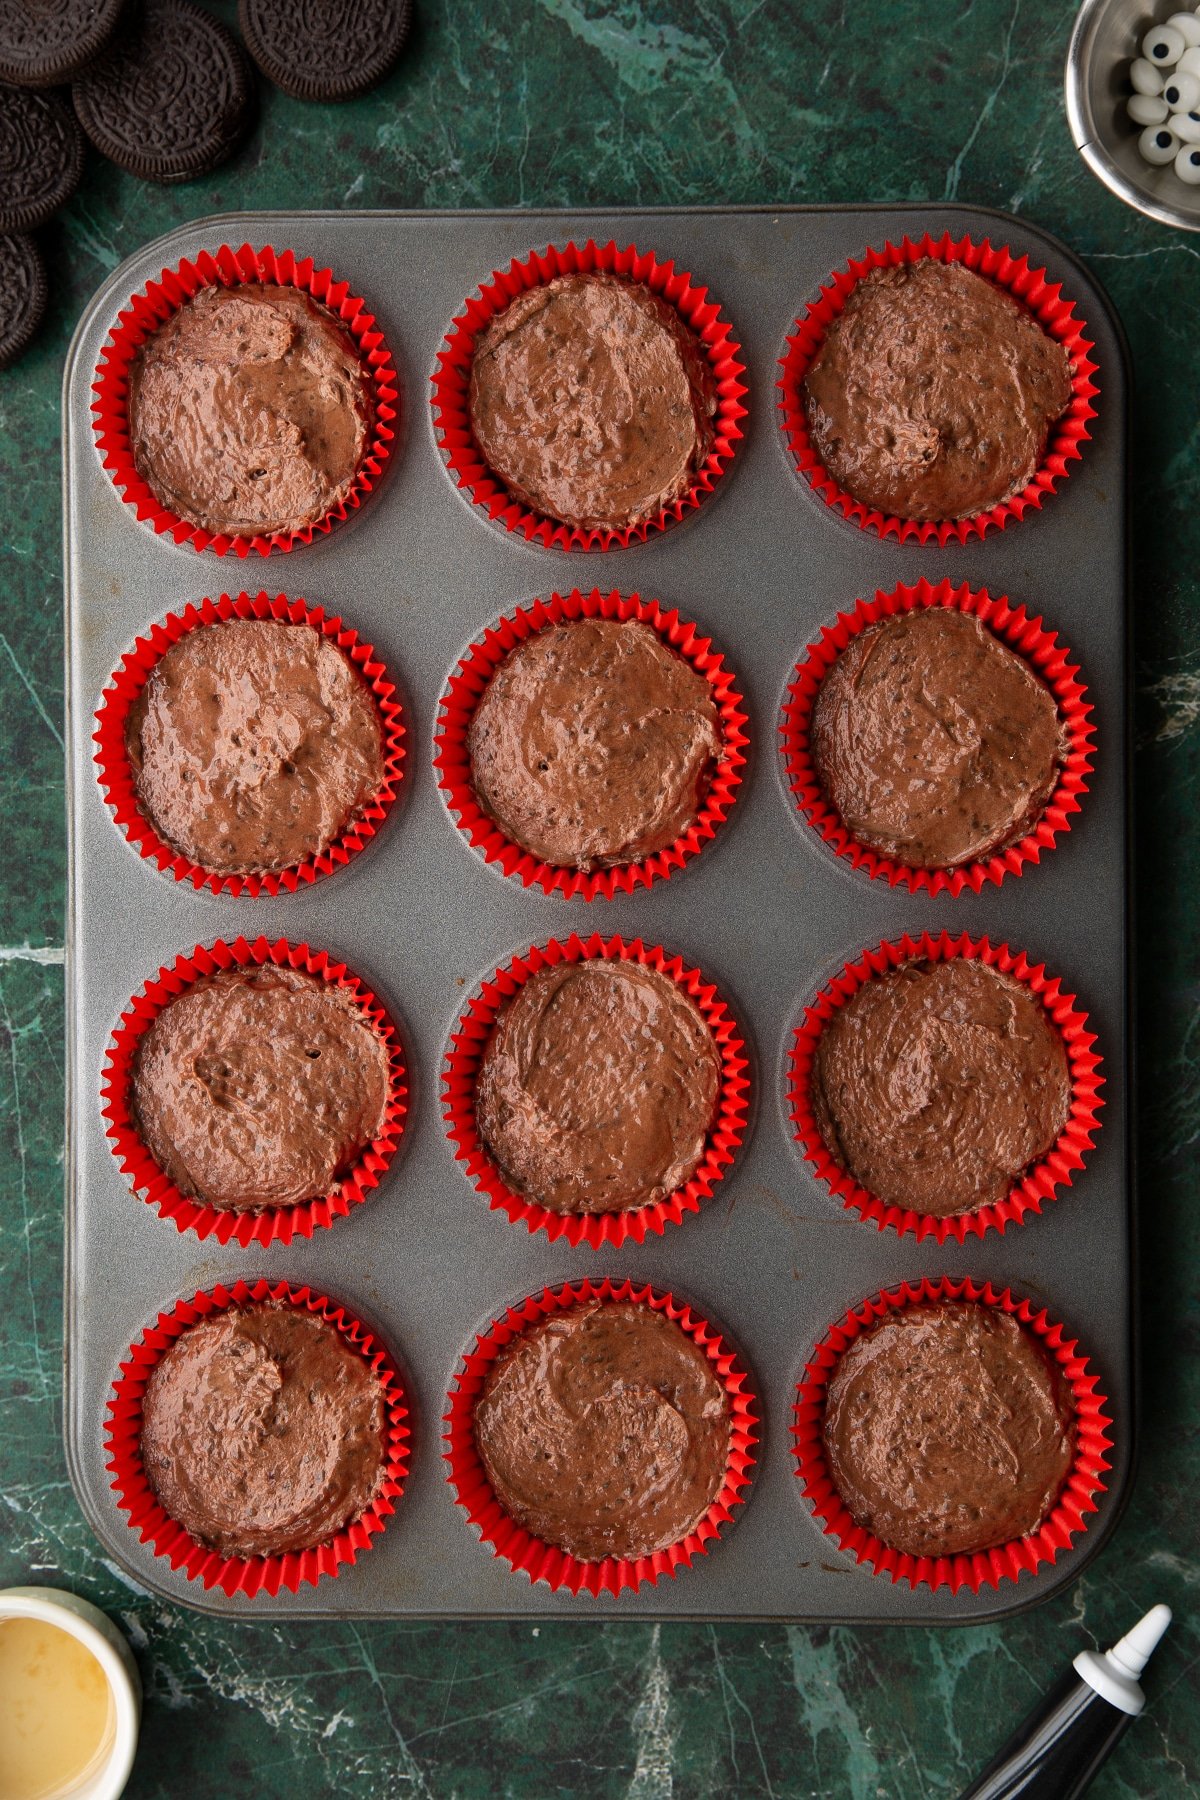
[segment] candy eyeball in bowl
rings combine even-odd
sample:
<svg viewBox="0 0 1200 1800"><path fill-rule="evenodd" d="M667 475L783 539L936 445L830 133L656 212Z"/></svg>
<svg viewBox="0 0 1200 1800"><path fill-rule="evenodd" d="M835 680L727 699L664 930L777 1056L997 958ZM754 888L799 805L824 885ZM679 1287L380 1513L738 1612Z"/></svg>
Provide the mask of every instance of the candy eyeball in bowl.
<svg viewBox="0 0 1200 1800"><path fill-rule="evenodd" d="M1186 113L1195 108L1200 100L1200 77L1175 70L1163 88L1161 98L1162 102L1170 113ZM1131 99L1145 97L1134 94Z"/></svg>
<svg viewBox="0 0 1200 1800"><path fill-rule="evenodd" d="M1200 231L1200 24L1200 6L1182 9L1176 0L1083 0L1070 43L1065 82L1067 112L1074 142L1090 168L1114 194L1147 215L1178 228Z"/></svg>
<svg viewBox="0 0 1200 1800"><path fill-rule="evenodd" d="M1155 126L1165 123L1170 115L1168 106L1162 99L1134 92L1129 99L1127 110L1130 118L1140 127Z"/></svg>
<svg viewBox="0 0 1200 1800"><path fill-rule="evenodd" d="M1151 166L1173 165L1181 147L1181 142L1168 125L1161 124L1144 130L1138 140L1138 150L1144 161Z"/></svg>

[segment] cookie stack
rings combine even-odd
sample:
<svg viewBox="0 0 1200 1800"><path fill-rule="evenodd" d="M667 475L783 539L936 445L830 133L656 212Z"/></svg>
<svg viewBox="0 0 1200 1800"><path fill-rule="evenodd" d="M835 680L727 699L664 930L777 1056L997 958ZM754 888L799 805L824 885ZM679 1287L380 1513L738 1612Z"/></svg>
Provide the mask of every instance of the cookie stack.
<svg viewBox="0 0 1200 1800"><path fill-rule="evenodd" d="M83 175L86 141L126 172L159 183L185 182L220 167L244 141L254 118L254 63L275 86L298 98L329 101L355 98L385 78L406 45L411 22L411 0L382 0L358 7L349 29L338 7L297 9L285 0L240 0L239 21L246 48L211 14L187 0L69 0L32 9L16 0L0 0L0 369L25 350L44 315L48 288L43 258L30 233L70 199Z"/></svg>

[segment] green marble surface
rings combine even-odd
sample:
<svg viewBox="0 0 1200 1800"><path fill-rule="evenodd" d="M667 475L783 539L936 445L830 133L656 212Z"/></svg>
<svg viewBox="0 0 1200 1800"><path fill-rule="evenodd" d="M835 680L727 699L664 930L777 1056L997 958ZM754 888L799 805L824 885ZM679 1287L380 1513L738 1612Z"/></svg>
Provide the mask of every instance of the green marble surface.
<svg viewBox="0 0 1200 1800"><path fill-rule="evenodd" d="M403 66L381 91L340 109L309 107L265 91L258 128L237 160L213 177L171 190L146 187L95 159L72 206L44 232L55 298L33 353L0 379L0 800L6 832L0 922L0 1581L70 1585L122 1619L139 1654L148 1705L131 1795L192 1800L346 1795L533 1800L555 1795L695 1800L710 1796L917 1800L954 1795L1044 1683L1083 1643L1112 1637L1152 1600L1168 1599L1178 1618L1149 1679L1153 1705L1093 1788L1098 1800L1200 1793L1200 1584L1194 1491L1200 1474L1200 1234L1195 1203L1200 1104L1196 811L1200 803L1200 267L1200 240L1140 220L1094 183L1071 148L1059 92L1071 10L1015 0L776 0L419 0L419 25ZM58 383L69 334L91 290L137 245L196 215L233 208L915 201L969 201L1026 214L1073 246L1112 293L1131 341L1136 381L1134 460L1137 851L1145 1401L1141 1469L1132 1502L1111 1544L1066 1595L999 1626L942 1631L565 1624L527 1626L243 1626L178 1611L142 1594L101 1556L71 1497L60 1441L64 854Z"/></svg>

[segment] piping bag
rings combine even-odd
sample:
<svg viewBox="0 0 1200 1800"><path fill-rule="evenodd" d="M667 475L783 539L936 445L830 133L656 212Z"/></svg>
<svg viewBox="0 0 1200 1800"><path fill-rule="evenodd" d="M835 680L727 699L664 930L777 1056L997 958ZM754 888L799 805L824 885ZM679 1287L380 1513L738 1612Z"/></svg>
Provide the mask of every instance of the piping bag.
<svg viewBox="0 0 1200 1800"><path fill-rule="evenodd" d="M1169 1606L1156 1604L1108 1653L1084 1650L959 1800L1077 1800L1090 1785L1108 1755L1146 1703L1138 1678L1173 1618Z"/></svg>

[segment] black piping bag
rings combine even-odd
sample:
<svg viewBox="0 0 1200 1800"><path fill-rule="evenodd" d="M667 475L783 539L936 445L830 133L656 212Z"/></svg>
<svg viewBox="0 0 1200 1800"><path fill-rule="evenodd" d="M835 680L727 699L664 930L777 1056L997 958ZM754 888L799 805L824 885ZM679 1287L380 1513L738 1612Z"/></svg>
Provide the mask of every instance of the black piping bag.
<svg viewBox="0 0 1200 1800"><path fill-rule="evenodd" d="M1079 1800L1118 1741L1142 1709L1145 1702L1138 1678L1173 1618L1169 1606L1156 1604L1109 1652L1084 1651L972 1785L960 1796L960 1800Z"/></svg>

